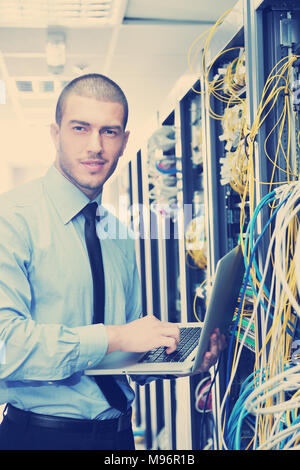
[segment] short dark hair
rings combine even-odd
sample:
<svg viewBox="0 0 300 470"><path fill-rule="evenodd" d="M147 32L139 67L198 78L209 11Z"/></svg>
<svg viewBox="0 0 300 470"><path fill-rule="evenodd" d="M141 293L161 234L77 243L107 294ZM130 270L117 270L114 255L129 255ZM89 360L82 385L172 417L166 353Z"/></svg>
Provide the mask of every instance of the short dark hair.
<svg viewBox="0 0 300 470"><path fill-rule="evenodd" d="M67 84L61 92L57 102L55 116L56 122L60 127L64 109L64 107L67 97L72 94L81 96L94 98L102 101L111 102L117 102L122 104L124 112L123 126L125 130L128 118L128 103L125 95L121 88L111 79L103 75L95 73L83 75L74 79Z"/></svg>

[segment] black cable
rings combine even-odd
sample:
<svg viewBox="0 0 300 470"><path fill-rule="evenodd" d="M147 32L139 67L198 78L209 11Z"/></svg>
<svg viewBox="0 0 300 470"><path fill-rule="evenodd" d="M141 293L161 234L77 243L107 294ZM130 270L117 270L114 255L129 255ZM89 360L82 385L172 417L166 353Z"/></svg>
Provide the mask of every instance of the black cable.
<svg viewBox="0 0 300 470"><path fill-rule="evenodd" d="M250 133L249 133L245 136L244 141L244 146L245 154L248 160L249 160L248 150L247 148L248 142L248 138L250 135Z"/></svg>
<svg viewBox="0 0 300 470"><path fill-rule="evenodd" d="M203 442L202 444L203 437L203 433L205 417L205 412L207 407L209 396L211 392L212 388L214 384L218 373L221 360L221 355L220 355L216 369L208 391L206 397L204 406L201 419L200 428L200 449L204 448L203 447Z"/></svg>

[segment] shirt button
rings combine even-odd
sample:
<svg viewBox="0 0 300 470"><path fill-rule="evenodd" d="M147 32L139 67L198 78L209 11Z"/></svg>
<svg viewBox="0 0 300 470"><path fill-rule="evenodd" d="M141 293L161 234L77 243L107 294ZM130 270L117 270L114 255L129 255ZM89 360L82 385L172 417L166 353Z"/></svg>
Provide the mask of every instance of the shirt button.
<svg viewBox="0 0 300 470"><path fill-rule="evenodd" d="M90 366L92 365L92 361L88 361L87 365L88 363L88 366Z"/></svg>
<svg viewBox="0 0 300 470"><path fill-rule="evenodd" d="M48 381L48 384L51 385L53 384L53 381Z"/></svg>

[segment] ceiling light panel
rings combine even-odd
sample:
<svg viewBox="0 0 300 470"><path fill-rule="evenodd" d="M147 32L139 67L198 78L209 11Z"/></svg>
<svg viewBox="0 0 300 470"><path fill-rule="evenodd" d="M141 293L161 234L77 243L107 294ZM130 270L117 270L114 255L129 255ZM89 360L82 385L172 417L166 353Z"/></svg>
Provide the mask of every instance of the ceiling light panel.
<svg viewBox="0 0 300 470"><path fill-rule="evenodd" d="M85 27L89 25L101 26L114 26L119 19L119 11L123 8L124 0L41 0L0 0L0 26L13 27L46 27L53 24L57 25L75 27Z"/></svg>
<svg viewBox="0 0 300 470"><path fill-rule="evenodd" d="M28 101L33 100L45 100L52 99L59 94L62 89L71 79L71 77L57 78L49 79L49 77L45 77L41 76L40 77L34 76L36 77L17 77L19 78L12 77L11 79L14 83L15 88L18 93L18 98L24 100Z"/></svg>

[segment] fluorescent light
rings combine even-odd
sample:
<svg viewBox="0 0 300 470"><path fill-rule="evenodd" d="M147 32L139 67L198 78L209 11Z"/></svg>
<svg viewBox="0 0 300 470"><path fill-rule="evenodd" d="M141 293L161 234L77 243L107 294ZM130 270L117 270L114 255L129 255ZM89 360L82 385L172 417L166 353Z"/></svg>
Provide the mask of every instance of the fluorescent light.
<svg viewBox="0 0 300 470"><path fill-rule="evenodd" d="M59 74L63 72L66 60L66 53L65 36L64 32L59 31L55 30L50 30L48 29L46 49L46 59L48 67L49 72L56 74Z"/></svg>
<svg viewBox="0 0 300 470"><path fill-rule="evenodd" d="M31 76L11 77L11 80L14 82L16 91L18 94L18 98L22 100L22 102L39 101L45 101L57 98L62 89L70 80L74 78L74 76L54 76L50 78L48 74L45 76Z"/></svg>
<svg viewBox="0 0 300 470"><path fill-rule="evenodd" d="M84 27L92 24L97 25L113 26L118 20L118 13L124 4L124 0L60 0L0 0L0 26L21 27L44 27L51 24L55 24L63 26L75 26Z"/></svg>

